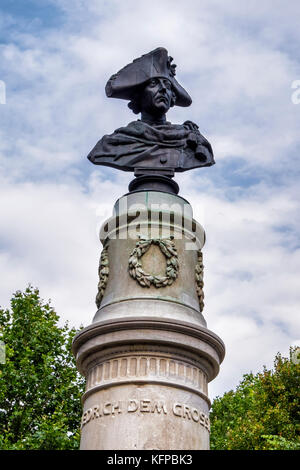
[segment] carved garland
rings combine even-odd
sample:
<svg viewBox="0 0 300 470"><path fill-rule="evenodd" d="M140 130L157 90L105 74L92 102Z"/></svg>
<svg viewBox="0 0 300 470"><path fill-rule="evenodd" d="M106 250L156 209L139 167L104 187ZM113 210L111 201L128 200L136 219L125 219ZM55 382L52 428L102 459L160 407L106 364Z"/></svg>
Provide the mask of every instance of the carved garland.
<svg viewBox="0 0 300 470"><path fill-rule="evenodd" d="M102 251L101 253L98 272L99 276L98 291L96 298L96 302L97 308L99 308L105 291L108 279L109 273L109 263L108 254L107 249L108 251L108 246L106 246Z"/></svg>
<svg viewBox="0 0 300 470"><path fill-rule="evenodd" d="M149 287L153 284L156 288L165 287L173 283L178 275L179 267L177 251L173 240L174 236L167 239L147 239L141 238L136 244L136 246L130 255L129 260L129 274L134 279L143 287ZM158 276L145 273L142 268L141 258L148 250L152 244L158 246L166 258L166 276Z"/></svg>
<svg viewBox="0 0 300 470"><path fill-rule="evenodd" d="M204 284L203 279L203 273L204 269L203 260L203 255L200 249L197 253L198 259L195 269L196 289L197 295L198 295L200 311L202 312L204 307L204 295L203 288Z"/></svg>

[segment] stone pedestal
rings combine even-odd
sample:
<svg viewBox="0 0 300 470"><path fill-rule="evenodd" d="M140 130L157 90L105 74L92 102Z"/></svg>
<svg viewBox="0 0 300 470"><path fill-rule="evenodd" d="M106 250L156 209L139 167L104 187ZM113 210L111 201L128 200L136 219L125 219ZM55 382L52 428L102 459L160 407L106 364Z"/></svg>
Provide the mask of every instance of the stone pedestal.
<svg viewBox="0 0 300 470"><path fill-rule="evenodd" d="M100 237L103 247L99 268L99 282L97 299L98 309L91 325L80 332L74 339L73 348L79 370L87 379L86 391L83 397L83 414L81 424L81 449L121 450L145 449L178 450L209 449L209 412L210 404L206 385L217 376L224 353L224 345L220 338L208 329L202 313L203 305L203 279L202 250L205 240L204 229L192 218L192 209L188 202L178 196L156 191L139 191L120 198L115 205L113 216L103 224Z"/></svg>

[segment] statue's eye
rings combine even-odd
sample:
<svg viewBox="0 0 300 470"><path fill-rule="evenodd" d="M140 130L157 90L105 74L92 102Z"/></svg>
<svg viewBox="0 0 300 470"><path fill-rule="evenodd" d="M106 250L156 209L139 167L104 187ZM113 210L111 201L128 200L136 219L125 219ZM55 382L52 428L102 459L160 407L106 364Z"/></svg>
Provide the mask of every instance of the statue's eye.
<svg viewBox="0 0 300 470"><path fill-rule="evenodd" d="M157 80L153 79L152 79L149 84L149 85L153 87L157 85Z"/></svg>

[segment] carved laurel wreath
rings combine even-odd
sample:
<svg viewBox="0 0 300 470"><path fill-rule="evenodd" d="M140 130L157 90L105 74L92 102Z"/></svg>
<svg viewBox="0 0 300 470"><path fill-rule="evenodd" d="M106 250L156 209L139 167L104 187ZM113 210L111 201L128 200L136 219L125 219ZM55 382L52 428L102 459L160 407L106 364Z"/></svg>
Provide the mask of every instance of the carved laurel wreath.
<svg viewBox="0 0 300 470"><path fill-rule="evenodd" d="M203 289L204 285L203 278L204 267L203 262L203 255L200 249L197 253L198 258L197 263L195 269L196 289L197 295L198 295L200 311L202 312L204 307L204 294Z"/></svg>
<svg viewBox="0 0 300 470"><path fill-rule="evenodd" d="M157 288L164 287L173 283L178 275L179 267L177 251L173 239L172 235L170 238L164 239L147 239L141 238L137 241L136 246L130 255L129 260L129 274L134 279L143 287L149 287L153 285ZM165 276L158 276L146 273L142 268L141 258L148 250L152 244L158 246L166 258L166 272Z"/></svg>
<svg viewBox="0 0 300 470"><path fill-rule="evenodd" d="M107 283L109 274L109 263L108 254L107 249L108 251L108 245L102 250L100 258L98 272L99 276L98 291L96 298L96 302L97 308L99 308L102 300Z"/></svg>

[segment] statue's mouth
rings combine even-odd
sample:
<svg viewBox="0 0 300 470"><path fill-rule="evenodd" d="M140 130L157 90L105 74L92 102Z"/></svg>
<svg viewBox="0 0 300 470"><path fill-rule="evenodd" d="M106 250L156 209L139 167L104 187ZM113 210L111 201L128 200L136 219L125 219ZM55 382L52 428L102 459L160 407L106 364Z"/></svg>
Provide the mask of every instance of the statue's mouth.
<svg viewBox="0 0 300 470"><path fill-rule="evenodd" d="M158 96L157 99L158 102L164 102L166 104L168 103L168 99L164 96Z"/></svg>

